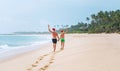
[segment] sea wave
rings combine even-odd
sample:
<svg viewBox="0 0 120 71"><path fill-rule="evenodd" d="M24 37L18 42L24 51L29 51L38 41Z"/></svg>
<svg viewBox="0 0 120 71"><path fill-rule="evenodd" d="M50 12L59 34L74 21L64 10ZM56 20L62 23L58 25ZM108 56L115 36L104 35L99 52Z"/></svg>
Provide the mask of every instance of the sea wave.
<svg viewBox="0 0 120 71"><path fill-rule="evenodd" d="M50 37L52 36L48 35L0 35L0 61L1 61L8 58L13 57L17 55L22 54L26 52L27 52L38 49L39 48L43 45L41 44L45 44L50 42Z"/></svg>
<svg viewBox="0 0 120 71"><path fill-rule="evenodd" d="M32 42L32 43L28 45L16 46L10 46L6 44L4 45L0 45L0 61L13 57L20 54L34 50L39 49L37 48L41 48L39 47L45 44L51 42L47 40L48 41L44 41Z"/></svg>
<svg viewBox="0 0 120 71"><path fill-rule="evenodd" d="M5 45L0 45L0 49L6 49L10 48L7 44Z"/></svg>

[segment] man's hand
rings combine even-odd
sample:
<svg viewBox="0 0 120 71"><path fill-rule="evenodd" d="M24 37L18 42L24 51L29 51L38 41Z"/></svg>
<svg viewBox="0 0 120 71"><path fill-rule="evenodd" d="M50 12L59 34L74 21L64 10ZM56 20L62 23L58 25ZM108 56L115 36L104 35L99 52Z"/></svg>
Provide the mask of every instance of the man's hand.
<svg viewBox="0 0 120 71"><path fill-rule="evenodd" d="M49 27L50 27L49 23L48 26Z"/></svg>
<svg viewBox="0 0 120 71"><path fill-rule="evenodd" d="M50 25L48 23L48 28L49 32L53 33L52 32L50 29Z"/></svg>
<svg viewBox="0 0 120 71"><path fill-rule="evenodd" d="M60 40L58 37L58 42Z"/></svg>

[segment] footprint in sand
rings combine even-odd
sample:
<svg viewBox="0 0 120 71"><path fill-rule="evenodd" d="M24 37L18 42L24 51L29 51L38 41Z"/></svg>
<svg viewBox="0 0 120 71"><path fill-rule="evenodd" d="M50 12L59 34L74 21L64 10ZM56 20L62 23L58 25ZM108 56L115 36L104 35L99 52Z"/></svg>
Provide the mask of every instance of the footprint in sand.
<svg viewBox="0 0 120 71"><path fill-rule="evenodd" d="M39 69L38 71L45 71L49 66L49 64L48 64L44 66Z"/></svg>
<svg viewBox="0 0 120 71"><path fill-rule="evenodd" d="M52 61L48 62L51 64L54 62Z"/></svg>
<svg viewBox="0 0 120 71"><path fill-rule="evenodd" d="M38 65L32 64L32 67L36 67Z"/></svg>
<svg viewBox="0 0 120 71"><path fill-rule="evenodd" d="M35 66L39 66L38 65L41 60L44 60L42 59L50 54L46 54L41 56L36 60L38 61L34 61L36 62L32 64L30 68L27 69L27 71L32 71L32 68L37 67Z"/></svg>
<svg viewBox="0 0 120 71"><path fill-rule="evenodd" d="M50 59L47 64L46 64L42 67L37 70L40 71L46 71L44 70L48 69L49 66L53 63L54 63L55 58L54 60L55 53L56 54L62 51L63 50L58 50L60 51L57 51L53 53L52 54L50 58ZM47 53L49 54L45 54L41 56L38 58L36 59L38 60L34 61L36 62L31 65L32 67L27 69L28 71L32 71L32 68L34 68L38 66L39 62L43 60L44 58L45 57L51 54L52 53Z"/></svg>
<svg viewBox="0 0 120 71"><path fill-rule="evenodd" d="M55 53L56 54L62 51L63 50L58 50L60 51L55 51L57 52L53 53L50 59L47 64L40 68L38 71L46 71L44 70L48 69L49 66L53 63L54 63L55 58L54 60Z"/></svg>
<svg viewBox="0 0 120 71"><path fill-rule="evenodd" d="M54 57L52 57L49 62L50 64L53 63Z"/></svg>
<svg viewBox="0 0 120 71"><path fill-rule="evenodd" d="M43 56L42 56L37 59L37 60L41 60L45 57Z"/></svg>
<svg viewBox="0 0 120 71"><path fill-rule="evenodd" d="M38 61L34 62L37 64L40 62Z"/></svg>
<svg viewBox="0 0 120 71"><path fill-rule="evenodd" d="M48 70L48 68L54 61L53 62L54 58L54 55L56 54L53 53L50 59L47 64L40 68L38 71L45 71L47 68Z"/></svg>
<svg viewBox="0 0 120 71"><path fill-rule="evenodd" d="M32 69L33 68L28 68L27 71L31 71Z"/></svg>

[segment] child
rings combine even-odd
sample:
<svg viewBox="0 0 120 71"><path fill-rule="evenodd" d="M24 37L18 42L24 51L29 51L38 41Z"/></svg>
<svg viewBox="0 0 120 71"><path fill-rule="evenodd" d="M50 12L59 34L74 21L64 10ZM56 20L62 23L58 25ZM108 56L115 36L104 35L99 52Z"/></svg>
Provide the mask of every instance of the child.
<svg viewBox="0 0 120 71"><path fill-rule="evenodd" d="M60 38L61 40L61 50L65 49L64 48L65 40L65 35L68 31L68 30L67 28L65 33L64 30L61 30Z"/></svg>

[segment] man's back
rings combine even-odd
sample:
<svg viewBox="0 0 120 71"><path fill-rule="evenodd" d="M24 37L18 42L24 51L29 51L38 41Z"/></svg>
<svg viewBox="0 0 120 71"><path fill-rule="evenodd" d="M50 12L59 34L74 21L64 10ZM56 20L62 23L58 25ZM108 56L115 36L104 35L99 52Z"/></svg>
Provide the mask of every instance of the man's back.
<svg viewBox="0 0 120 71"><path fill-rule="evenodd" d="M58 36L57 32L53 31L55 32L52 32L52 38L57 38Z"/></svg>

